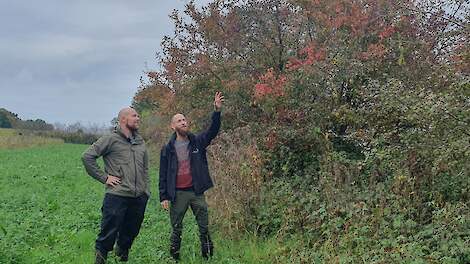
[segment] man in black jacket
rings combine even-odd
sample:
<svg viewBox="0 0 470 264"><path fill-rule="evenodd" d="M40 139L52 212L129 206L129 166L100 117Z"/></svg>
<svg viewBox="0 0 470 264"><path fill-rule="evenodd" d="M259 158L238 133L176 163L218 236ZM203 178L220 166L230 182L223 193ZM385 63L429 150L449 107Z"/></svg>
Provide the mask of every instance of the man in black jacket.
<svg viewBox="0 0 470 264"><path fill-rule="evenodd" d="M210 238L208 228L208 213L207 204L205 200L204 192L213 186L212 178L210 178L206 154L206 148L219 132L220 126L220 112L224 99L221 93L217 91L214 101L214 106L215 110L212 116L212 121L208 130L196 135L189 132L189 126L183 114L176 114L171 121L171 127L175 132L168 143L161 149L159 190L161 205L166 210L170 209L170 219L172 227L172 232L170 240L170 254L177 262L179 259L179 253L181 242L182 224L184 216L189 206L190 206L196 219L199 228L202 256L206 259L213 255L213 244Z"/></svg>

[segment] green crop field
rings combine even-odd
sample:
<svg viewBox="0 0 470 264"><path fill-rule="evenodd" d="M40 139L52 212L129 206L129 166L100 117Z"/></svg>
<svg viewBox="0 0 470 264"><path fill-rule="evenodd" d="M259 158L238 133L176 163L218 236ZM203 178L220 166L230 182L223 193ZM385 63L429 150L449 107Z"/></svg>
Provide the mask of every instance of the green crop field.
<svg viewBox="0 0 470 264"><path fill-rule="evenodd" d="M99 228L101 214L100 209L104 191L103 186L87 175L81 163L80 156L87 146L83 145L60 144L38 147L15 149L0 149L0 263L94 263L94 241ZM168 253L169 223L167 213L157 206L156 181L156 168L151 169L153 195L147 209L143 226L130 254L129 263L172 263ZM274 241L256 241L252 238L233 241L228 239L214 227L215 257L208 263L273 263L272 257L276 250L280 250ZM185 220L185 231L183 235L182 258L181 263L205 263L200 256L196 225L190 210ZM109 263L115 263L116 259L111 254Z"/></svg>

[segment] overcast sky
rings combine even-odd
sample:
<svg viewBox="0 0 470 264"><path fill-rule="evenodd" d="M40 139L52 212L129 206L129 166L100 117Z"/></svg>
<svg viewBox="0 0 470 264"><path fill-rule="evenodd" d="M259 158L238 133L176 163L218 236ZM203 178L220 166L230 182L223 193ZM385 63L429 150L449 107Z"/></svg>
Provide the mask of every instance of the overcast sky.
<svg viewBox="0 0 470 264"><path fill-rule="evenodd" d="M56 0L28 1L0 0L0 107L16 113L23 119L42 119L50 123L60 122L70 124L76 122L86 124L109 124L111 120L122 107L129 106L140 84L139 80L145 70L157 68L155 53L160 50L161 37L172 33L174 28L168 16L173 9L183 10L187 0L76 0L72 1ZM198 0L198 5L207 4L211 0Z"/></svg>

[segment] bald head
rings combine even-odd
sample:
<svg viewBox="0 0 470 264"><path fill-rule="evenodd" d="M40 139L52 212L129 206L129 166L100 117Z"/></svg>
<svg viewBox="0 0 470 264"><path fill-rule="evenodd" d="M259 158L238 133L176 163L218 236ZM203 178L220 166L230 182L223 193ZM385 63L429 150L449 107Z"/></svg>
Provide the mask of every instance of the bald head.
<svg viewBox="0 0 470 264"><path fill-rule="evenodd" d="M138 114L134 109L130 107L127 107L120 110L118 116L119 124L121 128L125 128L133 131L138 129L139 125L139 121L140 119Z"/></svg>
<svg viewBox="0 0 470 264"><path fill-rule="evenodd" d="M127 107L122 109L119 111L118 118L119 122L120 121L125 117L126 117L132 113L136 111L133 108Z"/></svg>
<svg viewBox="0 0 470 264"><path fill-rule="evenodd" d="M173 116L171 120L171 128L178 134L182 136L185 136L189 131L189 127L186 119L184 115L180 113L178 113Z"/></svg>
<svg viewBox="0 0 470 264"><path fill-rule="evenodd" d="M179 113L177 114L176 114L173 116L171 120L171 124L172 124L178 121L178 119L185 119L185 116L183 114Z"/></svg>

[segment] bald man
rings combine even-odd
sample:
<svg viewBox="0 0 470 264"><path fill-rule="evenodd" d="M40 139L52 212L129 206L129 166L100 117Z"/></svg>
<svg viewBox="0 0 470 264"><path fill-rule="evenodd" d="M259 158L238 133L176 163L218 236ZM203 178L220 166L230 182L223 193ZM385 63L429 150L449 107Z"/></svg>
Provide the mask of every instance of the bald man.
<svg viewBox="0 0 470 264"><path fill-rule="evenodd" d="M195 135L190 132L188 122L183 114L177 114L173 116L170 126L174 132L169 142L161 149L159 191L161 204L163 208L170 211L170 220L172 227L172 232L170 240L170 254L177 262L180 256L179 252L181 243L182 224L184 216L189 206L196 218L199 229L202 256L206 259L213 255L213 244L209 236L208 223L208 210L204 192L213 186L213 183L209 173L206 154L206 149L219 132L221 122L220 119L220 111L224 98L220 92L217 92L214 99L214 106L215 110L212 116L212 121L210 126L207 130Z"/></svg>
<svg viewBox="0 0 470 264"><path fill-rule="evenodd" d="M113 250L116 241L116 247L115 252L121 261L127 261L130 248L140 229L149 195L148 156L144 140L137 132L139 125L139 115L133 108L124 108L119 112L118 117L119 124L111 134L103 136L99 139L83 153L82 160L88 174L95 179L105 185L105 195L103 200L102 211L101 229L95 242L96 263L105 263L109 252ZM98 157L103 157L104 163L104 171L101 170L96 161Z"/></svg>

